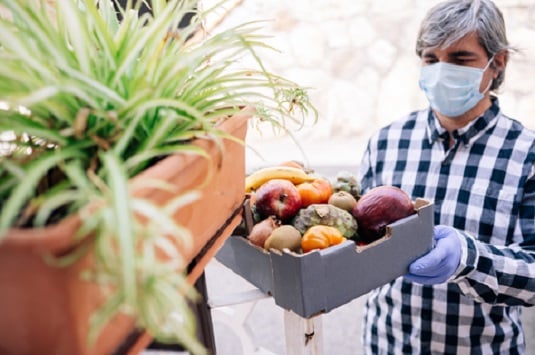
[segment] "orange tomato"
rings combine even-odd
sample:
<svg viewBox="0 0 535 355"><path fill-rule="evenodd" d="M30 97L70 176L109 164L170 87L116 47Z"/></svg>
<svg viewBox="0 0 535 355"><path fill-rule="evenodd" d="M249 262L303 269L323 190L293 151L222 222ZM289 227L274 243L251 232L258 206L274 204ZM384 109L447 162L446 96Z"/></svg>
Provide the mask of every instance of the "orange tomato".
<svg viewBox="0 0 535 355"><path fill-rule="evenodd" d="M297 185L297 189L301 198L303 208L312 204L327 203L330 197L333 193L333 189L330 181L325 178L319 177L309 182L305 182Z"/></svg>
<svg viewBox="0 0 535 355"><path fill-rule="evenodd" d="M309 228L304 234L301 240L301 248L304 254L305 253L315 249L323 249L335 245L339 244L346 240L338 229L334 227L325 225L316 225Z"/></svg>

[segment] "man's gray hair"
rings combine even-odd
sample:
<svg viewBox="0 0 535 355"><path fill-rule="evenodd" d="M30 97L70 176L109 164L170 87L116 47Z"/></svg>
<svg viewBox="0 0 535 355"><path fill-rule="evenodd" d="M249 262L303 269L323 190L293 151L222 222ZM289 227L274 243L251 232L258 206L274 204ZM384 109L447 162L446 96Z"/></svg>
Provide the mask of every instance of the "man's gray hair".
<svg viewBox="0 0 535 355"><path fill-rule="evenodd" d="M423 19L418 35L416 45L416 53L420 58L424 49L429 48L445 48L471 33L476 32L480 43L485 49L489 59L500 51L512 49L508 43L503 15L497 6L490 0L450 0L440 3L431 8ZM501 71L493 82L491 90L497 89L502 83L504 79L504 71Z"/></svg>

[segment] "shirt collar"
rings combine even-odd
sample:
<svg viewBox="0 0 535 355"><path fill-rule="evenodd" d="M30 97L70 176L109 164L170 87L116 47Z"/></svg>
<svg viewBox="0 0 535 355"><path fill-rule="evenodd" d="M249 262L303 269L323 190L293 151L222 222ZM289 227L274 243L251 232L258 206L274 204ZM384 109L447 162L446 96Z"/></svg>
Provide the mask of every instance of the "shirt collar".
<svg viewBox="0 0 535 355"><path fill-rule="evenodd" d="M493 96L491 99L491 106L478 118L472 121L465 126L452 132L454 138L461 140L464 145L469 144L471 140L475 138L487 130L495 126L500 111L498 98ZM439 140L441 141L448 138L448 133L440 124L438 119L430 107L428 110L427 124L429 141L432 144Z"/></svg>

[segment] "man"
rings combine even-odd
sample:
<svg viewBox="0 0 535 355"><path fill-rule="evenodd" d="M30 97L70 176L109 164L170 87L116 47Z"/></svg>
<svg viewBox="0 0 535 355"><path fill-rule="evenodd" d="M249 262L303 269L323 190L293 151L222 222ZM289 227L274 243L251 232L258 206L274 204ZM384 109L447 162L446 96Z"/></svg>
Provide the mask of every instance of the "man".
<svg viewBox="0 0 535 355"><path fill-rule="evenodd" d="M428 98L431 108L412 113L382 129L371 138L361 164L362 185L364 190L380 185L396 185L414 198L422 197L433 202L435 210L435 248L411 264L407 275L371 292L366 305L363 334L363 343L367 353L380 354L524 354L525 342L521 322L521 307L535 305L535 133L501 113L498 99L490 93L499 88L503 81L510 49L501 12L491 0L450 0L437 5L430 10L422 22L417 41L416 51L421 60L420 86Z"/></svg>

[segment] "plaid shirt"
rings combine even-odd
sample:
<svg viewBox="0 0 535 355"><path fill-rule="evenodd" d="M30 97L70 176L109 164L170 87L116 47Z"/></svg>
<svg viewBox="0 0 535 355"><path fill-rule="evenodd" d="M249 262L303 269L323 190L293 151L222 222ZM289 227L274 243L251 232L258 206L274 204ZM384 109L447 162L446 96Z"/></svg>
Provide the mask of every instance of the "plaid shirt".
<svg viewBox="0 0 535 355"><path fill-rule="evenodd" d="M493 104L485 114L453 134L455 142L450 149L448 143L448 135L430 110L416 112L384 128L371 138L361 164L361 178L363 190L380 185L396 185L413 197L422 197L435 203L435 224L445 224L457 228L463 237L463 252L460 266L448 283L431 286L425 286L408 282L402 277L371 292L366 305L363 340L367 353L380 354L522 354L525 350L525 342L521 322L521 307L535 305L535 133L524 128L520 123L505 116L500 112L498 100L493 97Z"/></svg>

